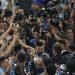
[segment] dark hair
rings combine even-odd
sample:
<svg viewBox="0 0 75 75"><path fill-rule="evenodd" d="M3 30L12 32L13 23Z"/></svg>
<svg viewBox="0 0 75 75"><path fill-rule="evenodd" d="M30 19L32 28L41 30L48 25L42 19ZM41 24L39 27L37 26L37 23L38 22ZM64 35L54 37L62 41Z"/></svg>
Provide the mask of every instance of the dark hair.
<svg viewBox="0 0 75 75"><path fill-rule="evenodd" d="M21 70L19 66L17 65L14 70L15 75L21 75Z"/></svg>
<svg viewBox="0 0 75 75"><path fill-rule="evenodd" d="M17 44L14 46L14 51L16 55L22 48L21 45Z"/></svg>
<svg viewBox="0 0 75 75"><path fill-rule="evenodd" d="M21 50L22 51L19 51L17 55L18 55L18 61L21 63L25 61L25 52Z"/></svg>
<svg viewBox="0 0 75 75"><path fill-rule="evenodd" d="M48 75L55 75L56 72L56 68L54 64L52 64L48 65L48 68L46 68L47 70Z"/></svg>
<svg viewBox="0 0 75 75"><path fill-rule="evenodd" d="M18 21L22 21L24 19L24 15L23 15L19 13L17 13L15 17L14 22Z"/></svg>
<svg viewBox="0 0 75 75"><path fill-rule="evenodd" d="M36 32L40 33L39 32L39 31L36 27L34 30L33 28L33 33Z"/></svg>
<svg viewBox="0 0 75 75"><path fill-rule="evenodd" d="M43 46L43 41L42 43L39 39L39 41L37 41L36 46Z"/></svg>
<svg viewBox="0 0 75 75"><path fill-rule="evenodd" d="M55 44L53 48L56 53L61 53L62 49L61 45L59 44Z"/></svg>
<svg viewBox="0 0 75 75"><path fill-rule="evenodd" d="M0 64L5 61L6 57L5 56L1 56L3 57L0 57Z"/></svg>
<svg viewBox="0 0 75 75"><path fill-rule="evenodd" d="M64 31L67 32L67 30L72 30L73 32L73 28L71 26L67 26L66 30Z"/></svg>
<svg viewBox="0 0 75 75"><path fill-rule="evenodd" d="M61 29L59 25L59 20L58 22L57 18L52 18L50 22L51 25L55 27L60 31L61 31Z"/></svg>
<svg viewBox="0 0 75 75"><path fill-rule="evenodd" d="M68 26L65 31L66 34L68 30L72 30L72 31L75 37L75 29L73 27L69 26Z"/></svg>

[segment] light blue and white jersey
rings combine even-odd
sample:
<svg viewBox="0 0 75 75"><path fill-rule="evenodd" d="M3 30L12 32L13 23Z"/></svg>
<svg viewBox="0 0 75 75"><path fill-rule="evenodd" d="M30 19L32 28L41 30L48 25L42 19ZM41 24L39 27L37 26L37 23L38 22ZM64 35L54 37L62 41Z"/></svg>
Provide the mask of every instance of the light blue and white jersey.
<svg viewBox="0 0 75 75"><path fill-rule="evenodd" d="M0 75L3 75L4 71L4 70L1 66L0 68Z"/></svg>

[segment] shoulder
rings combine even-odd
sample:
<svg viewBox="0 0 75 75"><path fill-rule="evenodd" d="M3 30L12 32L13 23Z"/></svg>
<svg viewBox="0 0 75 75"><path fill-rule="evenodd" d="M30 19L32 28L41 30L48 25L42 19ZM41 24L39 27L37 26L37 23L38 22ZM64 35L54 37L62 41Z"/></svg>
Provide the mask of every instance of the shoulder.
<svg viewBox="0 0 75 75"><path fill-rule="evenodd" d="M43 58L46 59L50 59L50 57L48 53L44 52L42 55Z"/></svg>

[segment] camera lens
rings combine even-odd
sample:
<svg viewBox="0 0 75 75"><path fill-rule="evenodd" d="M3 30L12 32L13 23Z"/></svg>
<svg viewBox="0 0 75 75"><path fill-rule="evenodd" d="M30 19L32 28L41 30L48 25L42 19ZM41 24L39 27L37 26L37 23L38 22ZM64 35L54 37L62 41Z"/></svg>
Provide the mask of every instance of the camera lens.
<svg viewBox="0 0 75 75"><path fill-rule="evenodd" d="M16 26L17 26L17 24L13 25Z"/></svg>

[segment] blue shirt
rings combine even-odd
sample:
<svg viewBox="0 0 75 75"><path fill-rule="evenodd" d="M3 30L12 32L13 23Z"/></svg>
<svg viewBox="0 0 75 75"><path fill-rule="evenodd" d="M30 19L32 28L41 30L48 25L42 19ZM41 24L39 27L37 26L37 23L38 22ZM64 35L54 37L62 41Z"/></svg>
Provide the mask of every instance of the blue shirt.
<svg viewBox="0 0 75 75"><path fill-rule="evenodd" d="M0 75L3 75L4 71L4 70L1 66L0 68Z"/></svg>
<svg viewBox="0 0 75 75"><path fill-rule="evenodd" d="M36 41L37 40L34 39L30 40L30 42L31 43L35 46L36 45Z"/></svg>

